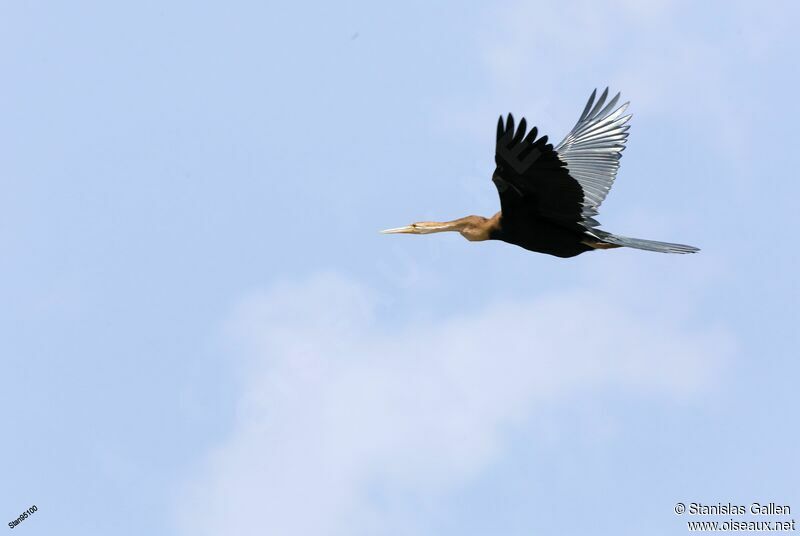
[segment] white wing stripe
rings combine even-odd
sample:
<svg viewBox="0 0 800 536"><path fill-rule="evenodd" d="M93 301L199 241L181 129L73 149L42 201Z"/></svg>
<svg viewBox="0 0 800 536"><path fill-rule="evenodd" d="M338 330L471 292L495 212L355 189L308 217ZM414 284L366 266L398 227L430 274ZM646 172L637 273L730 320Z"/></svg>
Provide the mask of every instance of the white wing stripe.
<svg viewBox="0 0 800 536"><path fill-rule="evenodd" d="M630 115L623 115L628 106L627 102L615 109L620 96L616 95L606 104L608 89L607 87L595 103L596 89L591 95L578 121L571 131L555 149L570 174L580 185L584 193L583 210L582 208L583 224L588 230L599 224L590 216L594 216L610 190L615 178L628 135Z"/></svg>

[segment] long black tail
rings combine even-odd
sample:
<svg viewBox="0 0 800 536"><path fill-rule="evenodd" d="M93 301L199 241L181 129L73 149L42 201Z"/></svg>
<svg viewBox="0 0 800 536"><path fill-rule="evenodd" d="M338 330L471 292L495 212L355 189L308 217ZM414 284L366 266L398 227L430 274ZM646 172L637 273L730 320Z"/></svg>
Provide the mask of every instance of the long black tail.
<svg viewBox="0 0 800 536"><path fill-rule="evenodd" d="M594 234L603 241L614 245L634 248L644 250L665 253L672 253L681 254L694 253L700 251L698 248L692 246L679 244L632 238L616 235L602 231L596 230L592 230L592 234Z"/></svg>

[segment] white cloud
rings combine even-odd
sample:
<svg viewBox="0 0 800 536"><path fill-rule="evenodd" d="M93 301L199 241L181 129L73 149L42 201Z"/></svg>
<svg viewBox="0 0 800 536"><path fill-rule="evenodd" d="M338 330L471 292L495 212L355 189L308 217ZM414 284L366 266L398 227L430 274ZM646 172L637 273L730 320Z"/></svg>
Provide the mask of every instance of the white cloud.
<svg viewBox="0 0 800 536"><path fill-rule="evenodd" d="M631 396L683 399L710 388L731 349L731 337L711 327L688 326L677 314L654 307L646 316L618 304L599 291L578 290L560 295L498 304L424 324L375 317L373 296L367 288L335 276L319 276L304 282L282 285L244 300L230 323L231 335L239 346L244 390L232 434L207 459L180 499L181 526L185 534L262 534L349 535L387 533L386 527L402 521L402 534L420 533L426 517L391 519L391 505L405 497L414 501L430 502L468 482L501 453L508 431L547 404L562 403L581 391L623 390Z"/></svg>

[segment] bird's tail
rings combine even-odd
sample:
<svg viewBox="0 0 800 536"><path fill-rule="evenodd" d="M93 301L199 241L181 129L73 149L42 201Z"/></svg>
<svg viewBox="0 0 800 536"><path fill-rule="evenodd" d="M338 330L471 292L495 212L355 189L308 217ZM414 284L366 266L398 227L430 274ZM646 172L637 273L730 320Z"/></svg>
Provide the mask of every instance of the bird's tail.
<svg viewBox="0 0 800 536"><path fill-rule="evenodd" d="M604 242L618 246L629 247L644 250L665 253L672 253L681 254L694 253L700 251L699 248L687 245L663 242L633 238L611 234L606 232L593 229L591 234L594 234Z"/></svg>

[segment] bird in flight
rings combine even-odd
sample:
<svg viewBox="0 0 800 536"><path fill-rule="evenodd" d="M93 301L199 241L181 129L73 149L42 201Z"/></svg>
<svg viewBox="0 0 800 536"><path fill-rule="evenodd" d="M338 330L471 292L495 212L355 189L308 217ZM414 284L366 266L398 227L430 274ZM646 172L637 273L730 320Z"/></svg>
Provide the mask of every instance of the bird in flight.
<svg viewBox="0 0 800 536"><path fill-rule="evenodd" d="M625 247L665 253L693 253L700 250L692 246L626 237L600 230L596 216L615 179L628 134L630 115L623 115L629 103L617 107L619 93L606 104L608 93L607 87L595 103L596 89L591 95L577 123L561 143L554 148L545 135L537 139L537 128L526 131L526 121L523 117L515 130L514 117L510 113L504 123L502 115L498 121L495 159L496 167L492 179L499 193L501 210L492 217L470 216L447 222L419 222L403 227L381 231L387 233L426 234L450 231L458 232L470 241L501 240L532 251L568 258L591 250Z"/></svg>

